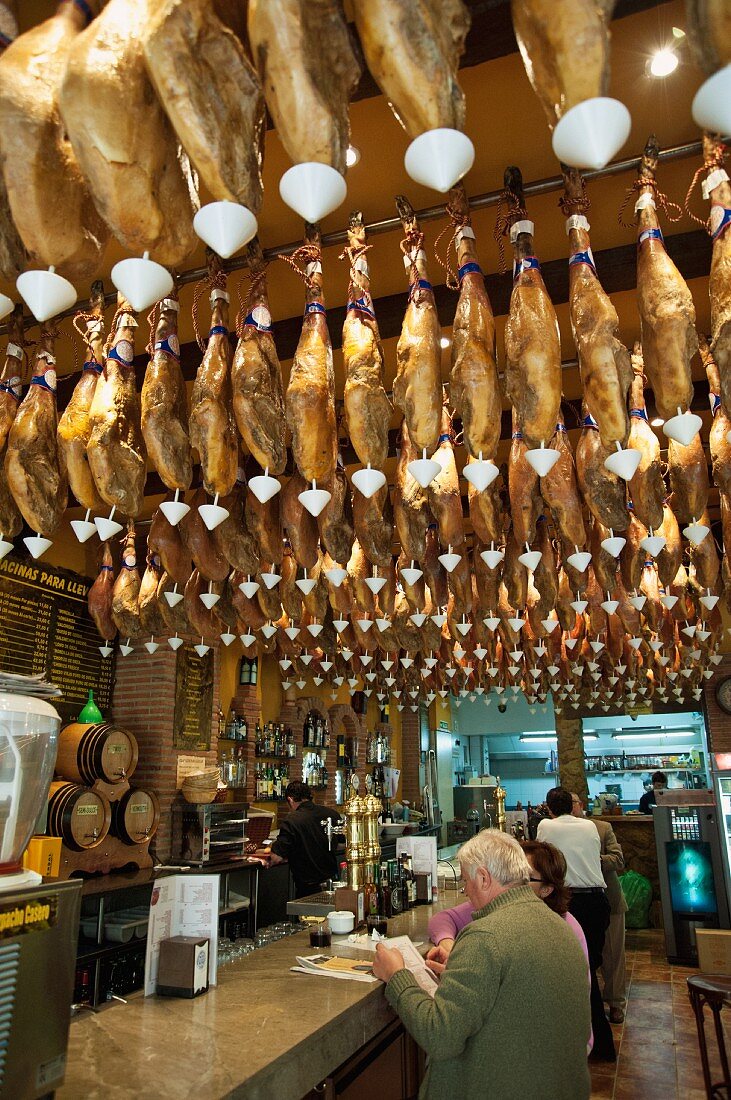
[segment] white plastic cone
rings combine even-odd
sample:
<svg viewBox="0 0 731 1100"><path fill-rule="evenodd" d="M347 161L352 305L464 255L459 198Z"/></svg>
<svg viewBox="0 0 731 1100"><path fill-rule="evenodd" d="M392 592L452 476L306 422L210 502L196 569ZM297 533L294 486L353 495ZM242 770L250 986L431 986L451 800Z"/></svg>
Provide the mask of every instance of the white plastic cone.
<svg viewBox="0 0 731 1100"><path fill-rule="evenodd" d="M646 603L646 596L642 594L637 594L629 597L629 601L632 605L637 611L641 611Z"/></svg>
<svg viewBox="0 0 731 1100"><path fill-rule="evenodd" d="M239 583L239 588L248 599L253 599L260 587L259 582L253 581L248 576L247 581Z"/></svg>
<svg viewBox="0 0 731 1100"><path fill-rule="evenodd" d="M605 611L608 615L613 615L616 611L620 603L616 600L608 599L601 603L601 606Z"/></svg>
<svg viewBox="0 0 731 1100"><path fill-rule="evenodd" d="M100 540L103 542L107 541L122 531L122 524L113 519L117 507L113 506L110 513L109 517L95 517L94 522L99 535Z"/></svg>
<svg viewBox="0 0 731 1100"><path fill-rule="evenodd" d="M694 545L699 545L708 534L710 529L705 525L695 521L683 529L683 535Z"/></svg>
<svg viewBox="0 0 731 1100"><path fill-rule="evenodd" d="M654 558L660 553L666 544L666 539L662 536L654 535L650 529L650 533L641 540L639 546Z"/></svg>
<svg viewBox="0 0 731 1100"><path fill-rule="evenodd" d="M540 477L546 476L557 462L561 454L557 449L548 447L548 449L542 441L540 448L530 449L525 452L525 457L527 461Z"/></svg>
<svg viewBox="0 0 731 1100"><path fill-rule="evenodd" d="M583 614L583 613L588 605L588 601L580 599L571 602L570 606L579 614Z"/></svg>
<svg viewBox="0 0 731 1100"><path fill-rule="evenodd" d="M499 473L499 469L494 462L483 460L480 453L480 458L471 460L463 469L463 475L468 482L470 482L477 491L484 491L495 480Z"/></svg>
<svg viewBox="0 0 731 1100"><path fill-rule="evenodd" d="M167 591L163 593L166 600L171 608L176 606L184 597L183 593L175 591Z"/></svg>
<svg viewBox="0 0 731 1100"><path fill-rule="evenodd" d="M306 578L296 579L296 585L305 596L309 595L315 587L317 582L315 578L304 577Z"/></svg>
<svg viewBox="0 0 731 1100"><path fill-rule="evenodd" d="M226 647L230 646L236 638L236 635L228 631L227 631L220 634L220 638Z"/></svg>
<svg viewBox="0 0 731 1100"><path fill-rule="evenodd" d="M221 258L227 259L249 242L257 232L257 219L251 211L241 204L228 201L216 201L204 205L196 214L193 220L193 227L196 234L203 241Z"/></svg>
<svg viewBox="0 0 731 1100"><path fill-rule="evenodd" d="M249 628L246 633L239 635L241 641L243 645L247 648L254 644L256 638Z"/></svg>
<svg viewBox="0 0 731 1100"><path fill-rule="evenodd" d="M423 574L422 570L414 565L413 561L410 566L412 567L402 568L400 572L407 585L412 586L418 581Z"/></svg>
<svg viewBox="0 0 731 1100"><path fill-rule="evenodd" d="M386 484L386 478L385 474L378 470L372 468L369 462L366 468L359 469L352 474L351 481L363 496L368 500Z"/></svg>
<svg viewBox="0 0 731 1100"><path fill-rule="evenodd" d="M126 644L120 644L120 647L119 647L121 655L125 657L129 655L133 652L133 648L130 644L130 639L128 638Z"/></svg>
<svg viewBox="0 0 731 1100"><path fill-rule="evenodd" d="M339 588L347 577L347 571L338 565L336 565L324 571L327 579L334 587Z"/></svg>
<svg viewBox="0 0 731 1100"><path fill-rule="evenodd" d="M267 590L271 590L278 584L282 576L273 571L271 572L263 572L260 574Z"/></svg>
<svg viewBox="0 0 731 1100"><path fill-rule="evenodd" d="M442 554L438 556L438 559L448 573L452 573L461 560L461 554L453 553L450 546L447 553Z"/></svg>
<svg viewBox="0 0 731 1100"><path fill-rule="evenodd" d="M429 485L440 472L441 466L436 461L427 458L426 450L422 449L422 458L411 461L406 468L414 479L421 487L426 489Z"/></svg>
<svg viewBox="0 0 731 1100"><path fill-rule="evenodd" d="M618 100L607 97L593 97L573 107L563 116L554 129L552 140L553 151L559 160L573 167L593 169L599 169L605 166L623 146L629 137L631 126L631 118L628 109Z"/></svg>
<svg viewBox="0 0 731 1100"><path fill-rule="evenodd" d="M88 541L96 532L96 526L94 522L90 520L90 510L88 508L84 520L72 520L70 524L78 541L82 544Z"/></svg>
<svg viewBox="0 0 731 1100"><path fill-rule="evenodd" d="M495 569L504 558L504 551L494 549L494 544L491 544L491 549L489 550L482 551L480 555L485 564L491 569Z"/></svg>
<svg viewBox="0 0 731 1100"><path fill-rule="evenodd" d="M280 179L279 189L282 200L306 221L312 223L317 223L325 216L339 207L345 199L347 192L345 179L331 166L316 162L306 162L292 166Z"/></svg>
<svg viewBox="0 0 731 1100"><path fill-rule="evenodd" d="M218 504L219 495L215 494L213 503L200 505L198 509L200 516L208 530L212 531L226 520L229 516L228 510Z"/></svg>
<svg viewBox="0 0 731 1100"><path fill-rule="evenodd" d="M70 282L55 272L55 268L51 266L47 270L41 269L24 272L16 279L16 286L19 293L28 306L35 319L41 323L72 307L77 299L76 290Z"/></svg>
<svg viewBox="0 0 731 1100"><path fill-rule="evenodd" d="M387 582L386 578L378 576L370 577L365 578L365 583L375 595L384 587Z"/></svg>
<svg viewBox="0 0 731 1100"><path fill-rule="evenodd" d="M98 647L100 654L105 658L110 657L114 649L106 643L102 646Z"/></svg>
<svg viewBox="0 0 731 1100"><path fill-rule="evenodd" d="M641 452L634 448L624 448L617 442L616 451L608 456L604 462L604 467L627 482L635 475L641 459Z"/></svg>
<svg viewBox="0 0 731 1100"><path fill-rule="evenodd" d="M180 490L176 490L174 500L172 501L165 501L160 504L160 509L171 526L175 526L190 512L190 506L183 501L179 499Z"/></svg>
<svg viewBox="0 0 731 1100"><path fill-rule="evenodd" d="M297 637L300 632L300 628L291 625L285 628L285 633L292 642ZM282 667L289 667L290 661ZM282 661L280 661L280 665L282 665Z"/></svg>
<svg viewBox="0 0 731 1100"><path fill-rule="evenodd" d="M519 556L518 559L530 572L535 572L542 558L542 553L539 551L532 551L528 550Z"/></svg>
<svg viewBox="0 0 731 1100"><path fill-rule="evenodd" d="M697 91L692 103L692 116L697 125L714 133L725 134L731 133L731 62L706 80Z"/></svg>
<svg viewBox="0 0 731 1100"><path fill-rule="evenodd" d="M143 258L131 257L115 263L110 275L112 283L127 301L135 312L144 311L171 293L174 285L172 276L166 268L149 258L149 253L144 251Z"/></svg>
<svg viewBox="0 0 731 1100"><path fill-rule="evenodd" d="M208 610L211 610L220 599L220 594L213 592L206 592L200 594L199 598L204 604Z"/></svg>
<svg viewBox="0 0 731 1100"><path fill-rule="evenodd" d="M699 431L702 425L702 418L688 410L684 413L678 408L677 415L666 421L662 430L666 436L684 446L688 446Z"/></svg>
<svg viewBox="0 0 731 1100"><path fill-rule="evenodd" d="M311 488L303 491L298 494L298 499L303 506L313 517L317 518L321 513L331 498L331 494L326 490L317 488L315 481L313 479Z"/></svg>
<svg viewBox="0 0 731 1100"><path fill-rule="evenodd" d="M210 647L202 641L200 643L195 645L194 648L197 654L202 657L209 651Z"/></svg>
<svg viewBox="0 0 731 1100"><path fill-rule="evenodd" d="M426 615L419 612L411 614L410 618L411 622L419 629L423 626L426 620Z"/></svg>
<svg viewBox="0 0 731 1100"><path fill-rule="evenodd" d="M614 536L612 532L609 537L602 540L601 545L604 550L613 557L617 558L626 543L626 539L621 536Z"/></svg>
<svg viewBox="0 0 731 1100"><path fill-rule="evenodd" d="M38 559L52 546L52 540L45 538L39 533L35 536L24 537L23 541L29 552L34 559Z"/></svg>
<svg viewBox="0 0 731 1100"><path fill-rule="evenodd" d="M277 479L269 475L269 470L267 466L263 475L256 475L248 480L248 487L260 503L265 503L280 491L281 485Z"/></svg>
<svg viewBox="0 0 731 1100"><path fill-rule="evenodd" d="M6 539L0 535L0 560L6 557L13 549L13 543Z"/></svg>
<svg viewBox="0 0 731 1100"><path fill-rule="evenodd" d="M676 595L667 593L660 597L662 605L669 610L673 610L672 609L678 601L678 597ZM644 603L644 596L643 598L643 605Z"/></svg>
<svg viewBox="0 0 731 1100"><path fill-rule="evenodd" d="M12 311L14 307L14 304L11 298L4 294L0 293L0 320L9 315Z"/></svg>
<svg viewBox="0 0 731 1100"><path fill-rule="evenodd" d="M159 643L154 642L154 637L151 636L151 640L143 644L145 648L151 655L159 649Z"/></svg>
<svg viewBox="0 0 731 1100"><path fill-rule="evenodd" d="M591 561L591 553L579 551L578 547L576 547L575 552L567 557L566 562L579 572L584 572L588 567Z"/></svg>
<svg viewBox="0 0 731 1100"><path fill-rule="evenodd" d="M462 132L449 128L438 128L424 132L413 140L406 151L404 162L407 174L416 182L444 194L471 169L475 156L475 151L471 140Z"/></svg>

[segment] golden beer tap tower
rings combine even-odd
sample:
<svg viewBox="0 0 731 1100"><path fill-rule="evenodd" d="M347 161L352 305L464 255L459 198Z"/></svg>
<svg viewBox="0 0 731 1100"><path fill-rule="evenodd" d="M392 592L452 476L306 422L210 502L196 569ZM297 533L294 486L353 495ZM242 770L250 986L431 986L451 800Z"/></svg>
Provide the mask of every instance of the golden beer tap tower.
<svg viewBox="0 0 731 1100"><path fill-rule="evenodd" d="M353 784L356 791L344 805L342 811L345 824L333 826L330 819L324 819L321 823L325 829L331 848L333 835L344 835L346 843L346 857L348 880L348 886L353 889L361 889L367 881L374 881L380 863L381 847L380 849L378 819L382 809L381 801L369 792L364 798L358 794L357 777L353 776Z"/></svg>

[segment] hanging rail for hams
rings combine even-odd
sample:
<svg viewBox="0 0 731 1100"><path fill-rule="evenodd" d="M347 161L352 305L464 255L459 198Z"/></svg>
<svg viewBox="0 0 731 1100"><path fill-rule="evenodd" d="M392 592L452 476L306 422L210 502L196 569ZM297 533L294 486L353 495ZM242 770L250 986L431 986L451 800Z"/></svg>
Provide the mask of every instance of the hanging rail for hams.
<svg viewBox="0 0 731 1100"><path fill-rule="evenodd" d="M584 178L588 181L619 175L637 169L642 155L636 155L612 162L603 168L584 172ZM697 141L661 149L658 159L661 164L702 154L702 142ZM524 193L527 197L544 195L562 190L564 185L563 177L559 175L524 184ZM384 234L402 229L401 222L397 216L370 223L366 227L369 236ZM471 197L469 203L471 209L476 210L498 205L503 189L499 189ZM291 255L302 245L300 240L265 249L263 253L265 260L271 260L281 256ZM175 275L178 287L197 282L206 277L207 268L195 268ZM348 230L339 230L322 236L322 248L338 246L348 242ZM443 203L416 211L417 219L421 222L433 220L443 217L445 208ZM248 266L244 254L222 262L223 269L227 272L240 270ZM86 300L78 302L70 309L58 315L58 319L75 315L76 311L88 309L90 303ZM117 301L116 291L105 294L105 305L111 305ZM9 331L9 324L2 324L0 328L1 335ZM28 318L28 325L34 324L33 319Z"/></svg>

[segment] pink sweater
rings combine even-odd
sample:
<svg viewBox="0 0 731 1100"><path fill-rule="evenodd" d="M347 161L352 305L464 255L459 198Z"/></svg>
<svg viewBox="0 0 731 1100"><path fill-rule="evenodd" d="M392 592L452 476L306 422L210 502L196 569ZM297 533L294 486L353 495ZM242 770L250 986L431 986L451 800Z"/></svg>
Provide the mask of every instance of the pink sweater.
<svg viewBox="0 0 731 1100"><path fill-rule="evenodd" d="M471 902L467 901L456 906L436 913L429 921L428 930L429 936L433 943L437 944L443 939L447 938L454 939L460 930L470 923L472 919L473 907ZM588 950L584 934L579 924L569 912L563 915L568 926L579 941L588 963Z"/></svg>

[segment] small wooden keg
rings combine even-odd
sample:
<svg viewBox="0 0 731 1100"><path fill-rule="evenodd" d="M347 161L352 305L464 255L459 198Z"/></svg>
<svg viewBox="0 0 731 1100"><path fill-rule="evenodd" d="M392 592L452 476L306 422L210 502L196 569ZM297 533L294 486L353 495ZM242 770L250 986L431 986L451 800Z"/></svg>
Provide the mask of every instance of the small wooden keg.
<svg viewBox="0 0 731 1100"><path fill-rule="evenodd" d="M56 772L65 778L84 784L92 785L98 778L111 784L130 777L136 768L138 760L138 745L133 733L107 723L88 724L75 722L68 725L59 732Z"/></svg>
<svg viewBox="0 0 731 1100"><path fill-rule="evenodd" d="M112 821L111 832L125 844L130 845L142 843L151 839L158 827L160 816L160 810L158 798L154 792L138 788L130 788L120 799L112 804Z"/></svg>
<svg viewBox="0 0 731 1100"><path fill-rule="evenodd" d="M66 846L75 851L81 851L95 847L106 838L111 822L111 805L104 795L77 784L63 781L56 781L51 784L49 792L47 830L48 835L61 837Z"/></svg>

